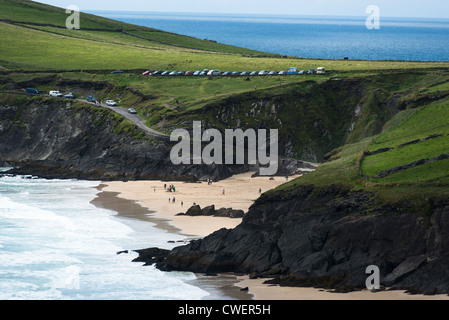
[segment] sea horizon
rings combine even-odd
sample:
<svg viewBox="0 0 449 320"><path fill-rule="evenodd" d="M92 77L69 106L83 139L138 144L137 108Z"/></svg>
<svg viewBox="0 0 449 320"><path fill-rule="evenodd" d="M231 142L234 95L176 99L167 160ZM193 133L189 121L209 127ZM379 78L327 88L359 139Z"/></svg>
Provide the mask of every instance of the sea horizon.
<svg viewBox="0 0 449 320"><path fill-rule="evenodd" d="M297 15L269 14L186 13L180 12L150 12L93 10L86 12L128 23L192 37L264 52L302 58L330 60L348 58L354 60L417 61L449 61L449 40L446 35L449 30L449 19L437 18L380 17L380 30L369 30L366 26L366 17L362 16Z"/></svg>

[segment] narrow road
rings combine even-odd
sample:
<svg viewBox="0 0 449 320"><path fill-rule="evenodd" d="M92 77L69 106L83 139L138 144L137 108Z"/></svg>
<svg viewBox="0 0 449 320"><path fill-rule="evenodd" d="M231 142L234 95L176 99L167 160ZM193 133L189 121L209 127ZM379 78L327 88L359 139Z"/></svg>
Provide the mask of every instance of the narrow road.
<svg viewBox="0 0 449 320"><path fill-rule="evenodd" d="M112 107L114 106L109 106L104 103L102 103L99 105L88 101L84 99L75 99L73 100L93 105L103 107L109 109L114 112L121 115L127 119L131 121L139 128L149 135L156 138L160 139L169 140L170 136L152 129L145 125L145 121L137 114L132 114L128 112L128 110L118 106ZM0 93L15 94L19 95L36 96L42 96L44 95L29 94L31 93L13 91L11 90L0 90ZM49 97L46 95L44 96L48 98L61 99L65 98Z"/></svg>
<svg viewBox="0 0 449 320"><path fill-rule="evenodd" d="M145 121L137 114L132 114L126 109L119 106L109 106L105 103L101 103L98 105L94 103L87 101L83 99L75 99L75 100L102 107L106 108L122 116L131 121L138 127L149 135L157 138L162 139L169 140L170 136L152 129L145 125Z"/></svg>

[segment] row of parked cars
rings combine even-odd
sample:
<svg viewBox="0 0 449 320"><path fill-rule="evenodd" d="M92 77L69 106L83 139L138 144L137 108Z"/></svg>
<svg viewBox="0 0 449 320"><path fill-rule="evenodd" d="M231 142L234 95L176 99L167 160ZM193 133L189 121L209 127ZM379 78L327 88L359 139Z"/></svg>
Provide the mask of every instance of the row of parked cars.
<svg viewBox="0 0 449 320"><path fill-rule="evenodd" d="M317 68L317 70L313 69L305 70L299 70L296 68L292 67L287 70L276 72L278 71L271 71L265 70L248 72L246 71L241 72L235 71L234 72L228 71L222 73L219 69L208 70L208 69L193 71L160 71L162 70L153 71L147 70L141 75L150 76L213 76L261 76L270 75L274 76L279 75L307 74L325 74L325 68L323 67Z"/></svg>

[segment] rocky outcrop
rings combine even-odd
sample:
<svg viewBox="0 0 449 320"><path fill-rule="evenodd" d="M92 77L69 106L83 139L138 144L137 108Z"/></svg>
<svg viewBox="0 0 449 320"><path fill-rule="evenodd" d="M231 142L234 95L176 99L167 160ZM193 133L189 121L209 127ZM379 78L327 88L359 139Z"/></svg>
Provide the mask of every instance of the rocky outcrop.
<svg viewBox="0 0 449 320"><path fill-rule="evenodd" d="M275 281L291 285L333 286L341 290L365 288L366 268L372 264L380 268L381 284L397 289L406 289L425 294L449 293L449 219L449 202L429 200L429 209L426 214L411 210L406 204L391 206L378 202L368 192L352 192L342 187L334 186L318 188L311 186L302 186L294 190L265 194L259 198L244 217L241 224L232 230L222 229L204 238L173 249L164 258L156 263L156 267L162 270L178 270L198 272L236 272L265 277L276 277Z"/></svg>
<svg viewBox="0 0 449 320"><path fill-rule="evenodd" d="M198 205L194 205L188 209L185 213L180 213L176 215L198 216L209 216L222 217L237 218L241 218L245 215L243 210L228 208L221 208L217 210L216 210L214 205L208 206L202 208Z"/></svg>

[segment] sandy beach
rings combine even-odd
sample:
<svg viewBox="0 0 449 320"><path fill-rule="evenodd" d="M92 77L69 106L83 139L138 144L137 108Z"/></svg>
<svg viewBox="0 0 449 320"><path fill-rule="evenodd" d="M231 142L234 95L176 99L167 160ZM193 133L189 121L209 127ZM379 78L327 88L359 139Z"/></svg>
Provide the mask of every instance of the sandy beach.
<svg viewBox="0 0 449 320"><path fill-rule="evenodd" d="M165 222L159 226L172 232L176 232L189 237L203 237L222 228L234 228L241 222L241 218L212 217L204 216L177 216L178 213L185 212L195 203L203 208L210 205L215 205L215 209L224 208L240 209L246 212L256 199L260 196L259 189L263 192L274 188L286 182L286 177L274 177L273 181L266 177L257 177L251 178L252 173L244 173L210 184L206 182L191 183L175 181L131 181L125 182L115 181L102 183L101 190L106 192L99 197L108 196L108 193L113 193L119 197L134 201L141 206L151 210L150 214L138 210L133 214L130 209L126 216L141 219L156 218ZM174 192L169 192L163 188L172 185L176 188ZM290 176L288 180L296 178ZM124 214L119 211L120 215Z"/></svg>
<svg viewBox="0 0 449 320"><path fill-rule="evenodd" d="M222 181L210 183L204 182L193 183L174 181L132 181L124 182L118 181L104 182L97 188L102 191L93 202L97 205L116 211L121 216L154 222L157 227L186 236L186 239L200 238L222 228L234 228L241 222L241 218L233 218L202 216L177 216L178 213L185 212L195 203L203 207L214 204L216 209L223 208L241 209L246 212L256 199L260 196L259 189L263 192L274 188L286 182L286 177L274 177L273 181L266 177L257 177L251 178L252 173L238 174ZM449 300L449 295L436 295L432 296L416 295L410 295L400 291L385 291L373 293L367 290L342 294L329 292L323 289L311 288L283 287L275 285L262 284L267 279L250 279L246 276L225 275L221 281L219 276L215 280L224 282L227 295L238 299L273 300ZM175 186L175 191L169 192L163 188L171 185ZM203 276L199 275L200 281L208 281ZM243 288L249 288L243 292L239 290ZM290 180L297 177L289 177Z"/></svg>

